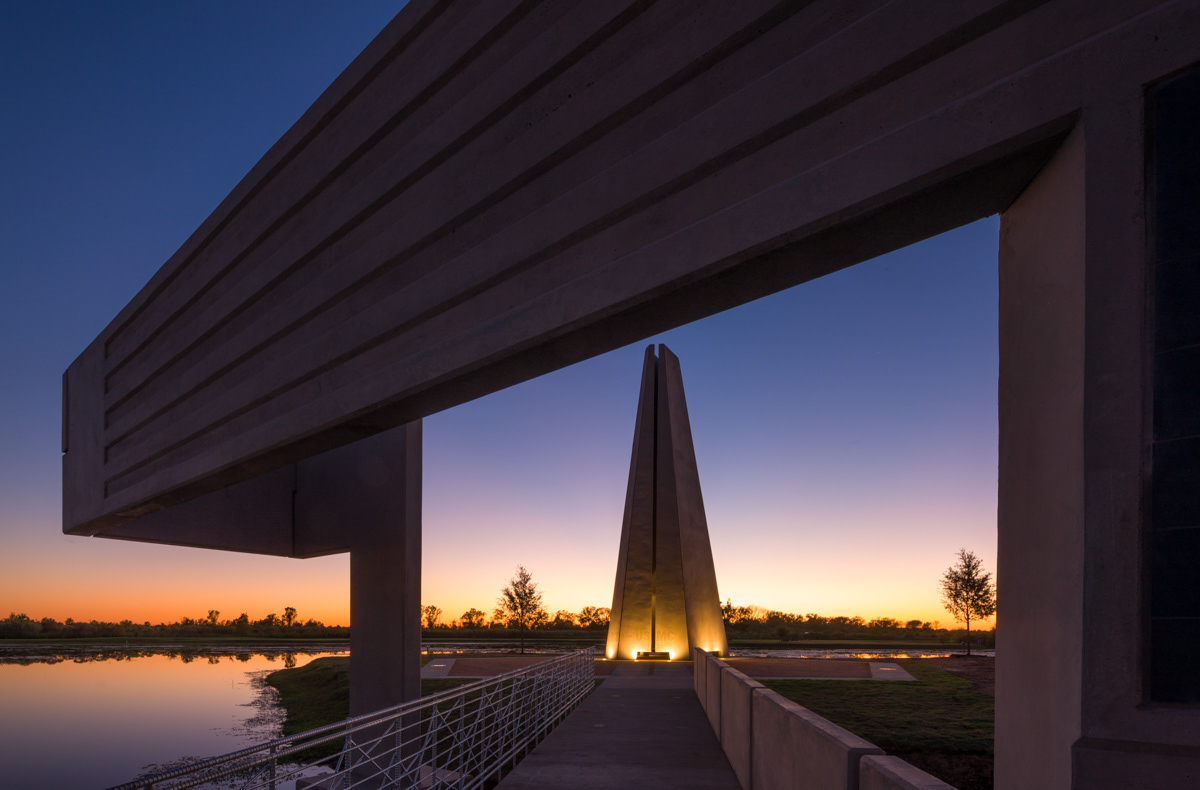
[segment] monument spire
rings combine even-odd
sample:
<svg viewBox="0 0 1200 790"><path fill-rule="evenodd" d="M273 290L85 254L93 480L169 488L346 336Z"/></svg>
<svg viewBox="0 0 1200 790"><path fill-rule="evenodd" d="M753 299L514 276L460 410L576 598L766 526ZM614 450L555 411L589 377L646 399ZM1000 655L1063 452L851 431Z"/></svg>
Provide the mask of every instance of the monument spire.
<svg viewBox="0 0 1200 790"><path fill-rule="evenodd" d="M653 344L646 349L644 361L606 652L610 658L658 657L685 660L696 647L723 654L728 650L678 358L662 344L656 358Z"/></svg>

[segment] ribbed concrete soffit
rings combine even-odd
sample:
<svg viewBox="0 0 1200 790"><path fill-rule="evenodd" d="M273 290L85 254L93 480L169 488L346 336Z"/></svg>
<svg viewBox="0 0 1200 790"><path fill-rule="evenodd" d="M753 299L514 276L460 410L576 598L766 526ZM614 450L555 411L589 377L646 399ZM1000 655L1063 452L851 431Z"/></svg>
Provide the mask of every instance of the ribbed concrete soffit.
<svg viewBox="0 0 1200 790"><path fill-rule="evenodd" d="M1109 79L1086 64L1116 61L1153 31L1164 51L1195 26L1196 8L1098 1L1083 15L1072 2L827 0L823 2L440 2L413 0L267 154L66 372L64 384L64 529L91 534L720 310L807 280L1001 209L1029 179L1073 122L1093 79ZM1139 54L1125 68L1162 69Z"/></svg>

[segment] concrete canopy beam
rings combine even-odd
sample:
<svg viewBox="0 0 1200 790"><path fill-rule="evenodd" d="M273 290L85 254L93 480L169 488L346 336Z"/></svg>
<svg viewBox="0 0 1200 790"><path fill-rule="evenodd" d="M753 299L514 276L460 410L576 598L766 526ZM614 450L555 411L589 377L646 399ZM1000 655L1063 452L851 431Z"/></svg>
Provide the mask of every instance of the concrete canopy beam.
<svg viewBox="0 0 1200 790"><path fill-rule="evenodd" d="M709 6L606 2L565 9L560 4L411 2L67 371L64 389L64 530L93 534L733 305L785 288L1007 207L1078 116L1089 90L1111 78L1097 63L1106 58L1143 83L1200 58L1194 6L1109 0L1081 13L1075 2L974 0L945 8L915 0L779 4L760 1Z"/></svg>

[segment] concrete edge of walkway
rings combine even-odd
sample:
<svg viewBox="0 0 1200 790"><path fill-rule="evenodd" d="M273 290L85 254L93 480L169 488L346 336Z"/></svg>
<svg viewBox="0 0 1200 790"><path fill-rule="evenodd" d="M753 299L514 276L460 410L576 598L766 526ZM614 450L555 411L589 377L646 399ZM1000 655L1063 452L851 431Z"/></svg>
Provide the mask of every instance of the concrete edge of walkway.
<svg viewBox="0 0 1200 790"><path fill-rule="evenodd" d="M447 658L437 657L421 668L420 678L424 679L449 677L449 673L455 662L455 658Z"/></svg>
<svg viewBox="0 0 1200 790"><path fill-rule="evenodd" d="M917 679L897 664L890 662L869 662L872 680L911 681L916 681Z"/></svg>

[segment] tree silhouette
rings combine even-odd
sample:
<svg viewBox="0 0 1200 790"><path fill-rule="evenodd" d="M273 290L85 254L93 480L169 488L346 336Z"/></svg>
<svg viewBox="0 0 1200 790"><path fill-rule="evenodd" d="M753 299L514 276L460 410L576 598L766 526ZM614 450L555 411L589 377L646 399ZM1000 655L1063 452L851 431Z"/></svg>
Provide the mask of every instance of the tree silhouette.
<svg viewBox="0 0 1200 790"><path fill-rule="evenodd" d="M970 624L973 619L987 618L996 612L995 587L991 580L991 574L983 571L981 561L971 552L961 548L958 554L958 562L950 567L943 575L940 583L945 607L957 621L963 621L966 625L967 655L970 655Z"/></svg>
<svg viewBox="0 0 1200 790"><path fill-rule="evenodd" d="M581 627L586 628L600 628L608 625L610 617L610 610L606 607L585 606L578 615L578 622Z"/></svg>
<svg viewBox="0 0 1200 790"><path fill-rule="evenodd" d="M289 606L284 608L284 613L282 617L282 622L285 627L289 627L296 621L297 611L294 607Z"/></svg>
<svg viewBox="0 0 1200 790"><path fill-rule="evenodd" d="M550 623L551 627L556 628L570 628L576 625L576 619L574 614L565 610L558 610L553 617Z"/></svg>
<svg viewBox="0 0 1200 790"><path fill-rule="evenodd" d="M547 620L547 613L542 604L542 593L537 590L537 585L532 580L531 573L523 566L518 566L515 575L501 591L493 618L504 621L508 627L518 627L520 634L520 652L524 653L525 631Z"/></svg>
<svg viewBox="0 0 1200 790"><path fill-rule="evenodd" d="M463 628L483 628L486 616L484 612L472 607L461 615L460 621Z"/></svg>
<svg viewBox="0 0 1200 790"><path fill-rule="evenodd" d="M443 611L438 607L434 605L423 605L421 608L425 628L430 629L437 627Z"/></svg>

